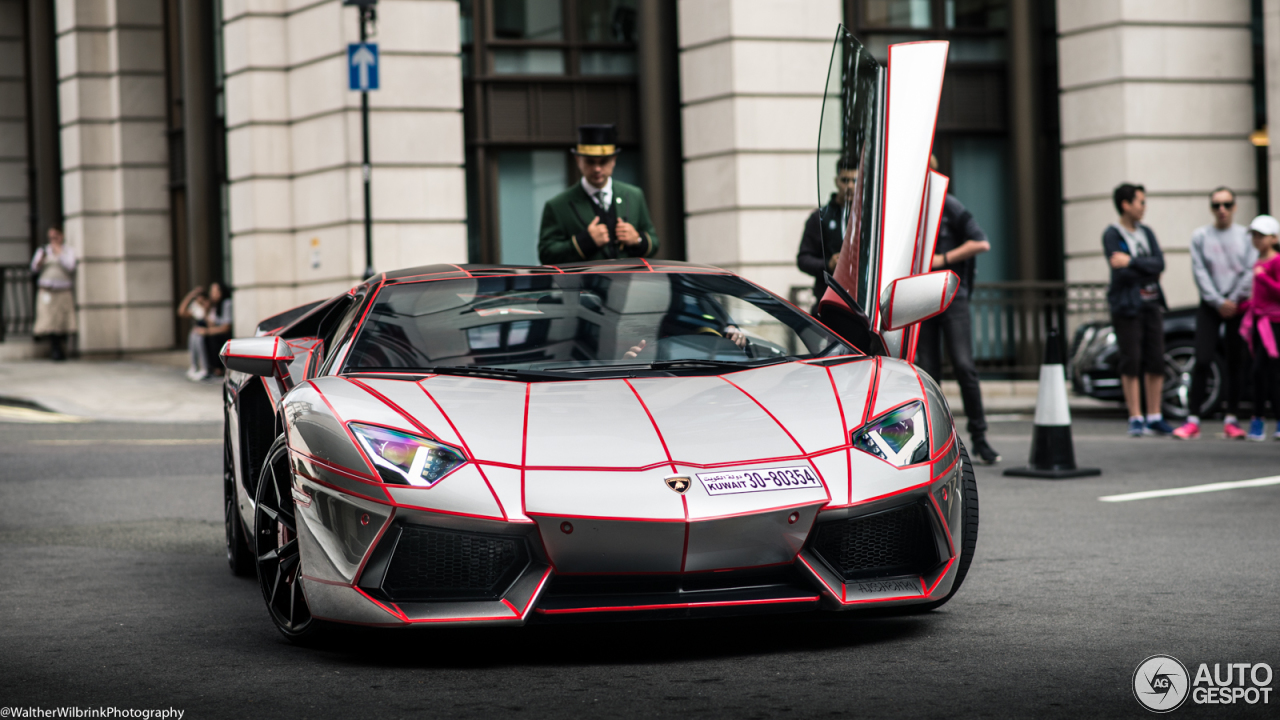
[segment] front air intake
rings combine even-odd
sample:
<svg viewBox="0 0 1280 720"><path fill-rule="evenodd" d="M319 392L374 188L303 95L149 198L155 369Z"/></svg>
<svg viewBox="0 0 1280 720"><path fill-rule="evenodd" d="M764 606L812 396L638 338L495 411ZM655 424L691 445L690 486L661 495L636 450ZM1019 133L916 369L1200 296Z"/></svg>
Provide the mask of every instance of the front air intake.
<svg viewBox="0 0 1280 720"><path fill-rule="evenodd" d="M525 540L518 537L470 533L413 525L404 525L399 528L398 538L390 537L383 539L395 543L381 586L383 593L393 601L470 600L495 600L501 597L529 564L529 554Z"/></svg>
<svg viewBox="0 0 1280 720"><path fill-rule="evenodd" d="M818 524L812 544L813 550L829 567L846 580L909 574L923 574L939 562L930 522L922 503L912 503L868 515Z"/></svg>

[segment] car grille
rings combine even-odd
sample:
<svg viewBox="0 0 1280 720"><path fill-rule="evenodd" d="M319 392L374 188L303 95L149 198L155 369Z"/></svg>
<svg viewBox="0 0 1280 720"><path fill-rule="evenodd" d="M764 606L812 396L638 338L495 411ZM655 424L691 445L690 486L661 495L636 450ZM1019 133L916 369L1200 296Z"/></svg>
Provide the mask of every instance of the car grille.
<svg viewBox="0 0 1280 720"><path fill-rule="evenodd" d="M529 554L523 538L457 532L417 526L406 525L402 529L381 588L391 599L400 601L435 600L475 600L500 598L529 563Z"/></svg>
<svg viewBox="0 0 1280 720"><path fill-rule="evenodd" d="M819 524L812 545L814 551L845 580L872 577L924 572L938 563L937 550L925 508L918 502L869 515Z"/></svg>

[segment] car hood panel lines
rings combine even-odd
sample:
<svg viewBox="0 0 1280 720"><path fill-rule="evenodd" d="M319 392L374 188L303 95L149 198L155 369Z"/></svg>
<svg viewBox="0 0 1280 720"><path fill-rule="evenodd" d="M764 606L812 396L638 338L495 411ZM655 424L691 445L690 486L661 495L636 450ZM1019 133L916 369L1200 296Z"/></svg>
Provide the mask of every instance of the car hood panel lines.
<svg viewBox="0 0 1280 720"><path fill-rule="evenodd" d="M365 422L429 436L463 450L473 462L429 488L387 487L394 502L423 509L524 522L552 517L685 522L698 522L784 508L840 506L916 484L914 473L892 473L874 482L859 481L880 461L849 450L848 432L862 423L870 399L878 412L920 394L920 384L908 367L885 359L876 378L876 362L853 362L827 367L802 363L787 363L721 375L534 383L438 375L419 380L317 378L312 393L324 395L341 422ZM765 470L782 467L809 467L822 481L824 486L711 496L696 475L717 470ZM690 477L689 491L679 494L665 483L671 474ZM867 391L872 381L882 385L874 394ZM352 448L350 462L360 454Z"/></svg>

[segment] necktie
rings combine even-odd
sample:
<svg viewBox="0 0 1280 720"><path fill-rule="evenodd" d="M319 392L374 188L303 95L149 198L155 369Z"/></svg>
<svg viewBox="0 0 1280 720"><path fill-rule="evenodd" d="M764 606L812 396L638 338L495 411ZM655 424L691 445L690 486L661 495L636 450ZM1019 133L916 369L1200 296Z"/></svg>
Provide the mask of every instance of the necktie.
<svg viewBox="0 0 1280 720"><path fill-rule="evenodd" d="M597 191L594 196L598 206L600 206L603 210L604 206L604 194L603 190Z"/></svg>

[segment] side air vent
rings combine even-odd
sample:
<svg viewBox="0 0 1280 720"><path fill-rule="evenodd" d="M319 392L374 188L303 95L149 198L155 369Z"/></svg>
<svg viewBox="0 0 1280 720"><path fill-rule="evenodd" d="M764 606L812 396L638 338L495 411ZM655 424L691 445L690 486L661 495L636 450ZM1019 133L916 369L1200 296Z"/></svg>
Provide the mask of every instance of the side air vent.
<svg viewBox="0 0 1280 720"><path fill-rule="evenodd" d="M466 600L495 600L501 597L529 564L530 556L524 538L461 532L406 524L398 528L398 534L389 532L380 546L391 541L394 545L380 588L389 599L397 601Z"/></svg>
<svg viewBox="0 0 1280 720"><path fill-rule="evenodd" d="M845 580L908 574L925 573L939 562L930 522L922 503L913 503L872 514L818 525L811 547L820 558Z"/></svg>

